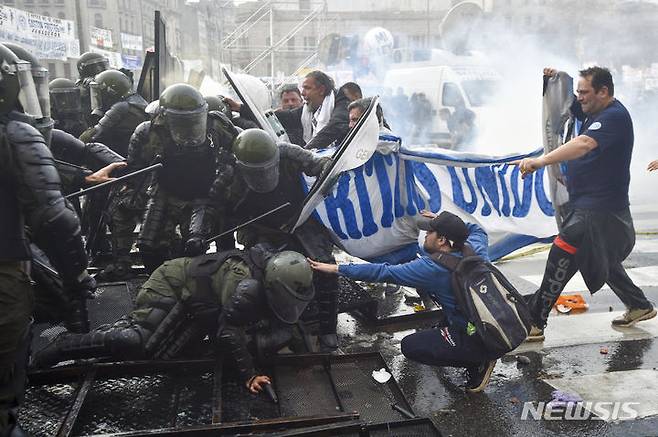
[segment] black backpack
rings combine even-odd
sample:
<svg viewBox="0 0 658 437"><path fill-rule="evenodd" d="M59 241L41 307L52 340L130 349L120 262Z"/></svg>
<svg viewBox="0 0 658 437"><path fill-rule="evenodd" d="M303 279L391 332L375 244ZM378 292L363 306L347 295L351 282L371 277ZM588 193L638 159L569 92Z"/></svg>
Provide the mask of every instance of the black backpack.
<svg viewBox="0 0 658 437"><path fill-rule="evenodd" d="M525 340L531 328L532 321L529 309L525 300L522 296L497 268L476 254L470 245L465 244L462 252L465 256L461 257L447 253L432 254L432 260L452 272L452 284L458 307L469 323L467 333L473 334L473 327L482 340L487 350L494 355L500 356L514 349Z"/></svg>

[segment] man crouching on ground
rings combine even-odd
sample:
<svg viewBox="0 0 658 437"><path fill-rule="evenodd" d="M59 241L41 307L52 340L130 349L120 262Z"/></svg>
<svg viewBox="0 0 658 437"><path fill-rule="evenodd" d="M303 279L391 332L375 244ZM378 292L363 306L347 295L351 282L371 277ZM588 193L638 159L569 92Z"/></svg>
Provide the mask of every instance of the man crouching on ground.
<svg viewBox="0 0 658 437"><path fill-rule="evenodd" d="M425 211L420 212L425 218L418 223L419 229L427 231L423 247L424 251L417 259L403 264L395 265L370 263L337 265L321 263L309 259L312 268L322 272L339 274L355 280L394 283L428 291L437 304L441 305L449 325L413 333L401 341L401 350L404 356L410 359L427 365L453 367L466 367L467 373L466 390L470 392L480 392L486 387L498 357L488 352L479 336L467 334L467 321L458 308L451 281L451 272L431 259L432 254L444 252L460 256L465 243L469 244L477 254L488 261L488 236L482 228L475 224L466 224L457 216L446 211L438 215Z"/></svg>

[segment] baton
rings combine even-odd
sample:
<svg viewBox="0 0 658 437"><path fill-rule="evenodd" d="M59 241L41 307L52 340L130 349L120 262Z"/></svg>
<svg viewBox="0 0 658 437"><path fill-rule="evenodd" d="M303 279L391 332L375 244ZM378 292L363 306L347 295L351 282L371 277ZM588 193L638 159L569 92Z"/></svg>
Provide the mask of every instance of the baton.
<svg viewBox="0 0 658 437"><path fill-rule="evenodd" d="M260 215L241 224L208 239L204 240L204 244L207 244L216 240L226 235L230 234L239 229L261 219L262 218L274 213L278 211L291 205L289 201L267 212Z"/></svg>
<svg viewBox="0 0 658 437"><path fill-rule="evenodd" d="M277 404L278 402L278 398L271 384L264 383L264 390L273 403Z"/></svg>
<svg viewBox="0 0 658 437"><path fill-rule="evenodd" d="M42 262L36 258L32 258L31 261L37 264L41 267L46 270L54 276L58 278L60 278L60 276L58 272L49 266Z"/></svg>
<svg viewBox="0 0 658 437"><path fill-rule="evenodd" d="M152 171L159 168L164 165L161 163L157 163L125 175L118 178L101 183L92 187L81 190L64 196L66 200L67 199L73 198L85 195L89 193L100 189L109 185L112 185L127 179L131 178L140 174Z"/></svg>

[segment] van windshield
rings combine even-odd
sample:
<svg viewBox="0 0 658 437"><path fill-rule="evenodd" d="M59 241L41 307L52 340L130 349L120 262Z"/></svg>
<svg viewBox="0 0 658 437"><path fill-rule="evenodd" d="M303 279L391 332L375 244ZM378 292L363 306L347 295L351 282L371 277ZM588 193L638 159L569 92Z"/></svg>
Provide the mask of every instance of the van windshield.
<svg viewBox="0 0 658 437"><path fill-rule="evenodd" d="M473 79L471 80L463 80L461 84L472 107L479 107L489 104L495 92L496 86L498 85L498 81L494 80Z"/></svg>

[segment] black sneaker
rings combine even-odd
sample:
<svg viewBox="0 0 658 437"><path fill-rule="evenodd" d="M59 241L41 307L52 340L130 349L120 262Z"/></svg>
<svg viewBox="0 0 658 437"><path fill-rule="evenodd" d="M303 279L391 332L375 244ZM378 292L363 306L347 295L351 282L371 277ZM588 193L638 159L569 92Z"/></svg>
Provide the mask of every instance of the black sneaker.
<svg viewBox="0 0 658 437"><path fill-rule="evenodd" d="M484 362L478 366L470 368L467 368L468 377L465 388L469 392L475 393L483 391L489 381L497 360Z"/></svg>

